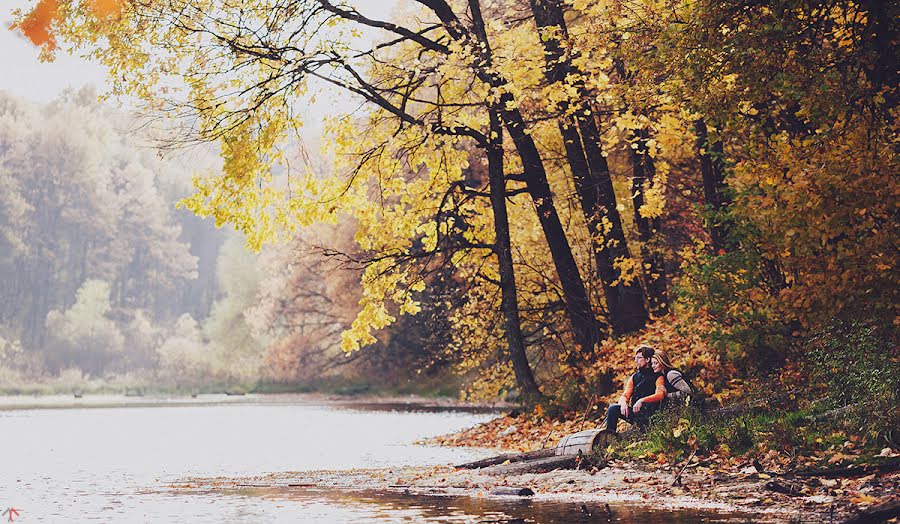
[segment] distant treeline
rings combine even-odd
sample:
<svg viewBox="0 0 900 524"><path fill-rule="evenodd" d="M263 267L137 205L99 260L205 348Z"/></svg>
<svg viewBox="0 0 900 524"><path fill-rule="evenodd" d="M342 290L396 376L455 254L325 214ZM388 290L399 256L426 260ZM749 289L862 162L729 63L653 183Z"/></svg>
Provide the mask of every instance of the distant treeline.
<svg viewBox="0 0 900 524"><path fill-rule="evenodd" d="M325 258L313 254L316 234L258 255L246 251L242 237L176 207L176 202L187 193L192 172L206 158L201 151L178 152L174 158L161 158L134 120L99 103L91 90L68 94L52 104L39 105L0 92L0 380L7 391L42 383L75 388L82 384L192 389L239 383L247 387L282 388L341 387L367 388L375 384L405 385L420 367L435 368L415 349L386 358L377 350L347 358L339 348L340 334L356 314L359 273L329 267ZM406 327L391 346L422 347L417 334L431 329ZM353 231L346 227L325 236L351 243Z"/></svg>

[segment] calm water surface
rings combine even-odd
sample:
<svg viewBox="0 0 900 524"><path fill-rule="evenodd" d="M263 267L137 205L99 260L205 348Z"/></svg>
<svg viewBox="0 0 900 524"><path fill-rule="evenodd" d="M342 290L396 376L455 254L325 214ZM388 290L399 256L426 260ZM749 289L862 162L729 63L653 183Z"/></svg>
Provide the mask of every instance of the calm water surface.
<svg viewBox="0 0 900 524"><path fill-rule="evenodd" d="M483 457L488 452L415 445L416 439L455 431L493 417L486 413L389 407L316 405L300 401L277 401L248 397L241 402L216 404L193 401L132 401L130 406L110 407L111 402L92 402L87 398L62 408L44 400L41 409L9 409L17 402L0 399L0 442L3 450L0 466L0 511L10 506L22 510L15 522L184 522L189 523L394 522L607 522L606 516L586 516L578 505L459 497L415 497L389 493L351 493L317 489L260 490L251 488L207 493L167 490L164 485L191 476L247 476L286 471L458 463ZM724 519L713 514L655 514L632 508L615 508L618 522L705 522Z"/></svg>

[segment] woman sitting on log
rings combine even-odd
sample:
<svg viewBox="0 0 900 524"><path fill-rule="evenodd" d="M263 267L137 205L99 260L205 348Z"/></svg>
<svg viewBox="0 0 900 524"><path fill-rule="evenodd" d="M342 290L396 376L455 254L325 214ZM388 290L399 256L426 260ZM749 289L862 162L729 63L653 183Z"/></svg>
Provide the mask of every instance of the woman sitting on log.
<svg viewBox="0 0 900 524"><path fill-rule="evenodd" d="M659 374L663 377L666 390L665 402L682 402L685 398L693 393L692 387L680 371L674 368L668 355L664 350L656 350L651 359L651 365L654 372Z"/></svg>

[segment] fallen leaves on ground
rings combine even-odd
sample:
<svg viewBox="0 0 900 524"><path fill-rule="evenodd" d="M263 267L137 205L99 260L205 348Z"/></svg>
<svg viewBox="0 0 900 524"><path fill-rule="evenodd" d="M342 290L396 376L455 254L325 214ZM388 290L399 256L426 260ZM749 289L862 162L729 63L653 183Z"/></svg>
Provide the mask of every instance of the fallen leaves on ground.
<svg viewBox="0 0 900 524"><path fill-rule="evenodd" d="M447 446L483 447L522 452L555 447L560 439L570 434L595 427L595 421L582 421L580 416L573 420L551 421L545 419L531 420L523 416L515 417L503 416L453 434L435 437L424 442ZM509 430L515 428L514 432Z"/></svg>

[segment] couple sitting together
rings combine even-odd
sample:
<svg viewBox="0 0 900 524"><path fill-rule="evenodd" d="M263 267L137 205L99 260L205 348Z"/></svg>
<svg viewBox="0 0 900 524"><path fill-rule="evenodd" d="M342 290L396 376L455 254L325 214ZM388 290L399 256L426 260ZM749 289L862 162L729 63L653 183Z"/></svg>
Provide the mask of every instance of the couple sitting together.
<svg viewBox="0 0 900 524"><path fill-rule="evenodd" d="M665 351L657 350L647 345L639 345L635 350L634 358L638 371L628 378L623 393L618 403L609 406L606 418L606 432L616 434L619 419L623 419L642 428L647 426L650 416L666 403L681 401L693 392L691 387L680 371L675 369Z"/></svg>

